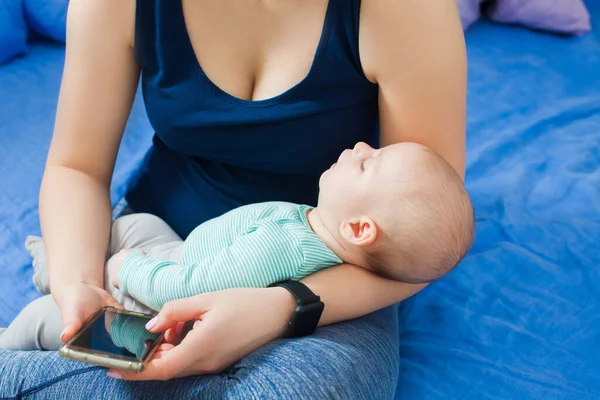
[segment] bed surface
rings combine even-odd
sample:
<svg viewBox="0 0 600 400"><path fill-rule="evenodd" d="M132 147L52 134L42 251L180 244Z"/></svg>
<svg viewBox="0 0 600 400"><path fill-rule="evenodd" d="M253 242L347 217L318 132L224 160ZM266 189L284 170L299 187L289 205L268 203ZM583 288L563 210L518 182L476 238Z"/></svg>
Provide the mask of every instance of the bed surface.
<svg viewBox="0 0 600 400"><path fill-rule="evenodd" d="M475 26L466 33L469 59L467 166L467 185L476 209L477 227L476 242L459 269L400 306L400 374L396 399L529 399L600 399L600 5L597 1L591 9L596 31L584 37L571 39L485 23Z"/></svg>
<svg viewBox="0 0 600 400"><path fill-rule="evenodd" d="M396 399L470 398L475 399L600 399L600 137L600 30L581 38L567 38L482 22L467 31L469 62L467 185L476 208L477 237L471 252L457 270L400 306L400 372ZM39 234L37 199L45 159L50 140L64 54L62 46L45 43L34 44L28 56L0 67L0 326L6 326L25 304L39 295L31 283L32 268L22 244L27 234ZM113 205L123 194L126 183L148 147L152 135L141 102L137 101L120 152L112 191ZM600 3L592 6L595 25L600 28Z"/></svg>

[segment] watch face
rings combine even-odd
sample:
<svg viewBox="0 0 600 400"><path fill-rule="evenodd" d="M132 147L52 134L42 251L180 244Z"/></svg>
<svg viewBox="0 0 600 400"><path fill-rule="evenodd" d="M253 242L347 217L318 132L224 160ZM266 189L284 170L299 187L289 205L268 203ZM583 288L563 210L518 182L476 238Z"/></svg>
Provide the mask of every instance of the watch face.
<svg viewBox="0 0 600 400"><path fill-rule="evenodd" d="M300 306L297 307L292 319L291 323L294 336L303 336L312 334L317 327L325 305L321 302L315 302Z"/></svg>

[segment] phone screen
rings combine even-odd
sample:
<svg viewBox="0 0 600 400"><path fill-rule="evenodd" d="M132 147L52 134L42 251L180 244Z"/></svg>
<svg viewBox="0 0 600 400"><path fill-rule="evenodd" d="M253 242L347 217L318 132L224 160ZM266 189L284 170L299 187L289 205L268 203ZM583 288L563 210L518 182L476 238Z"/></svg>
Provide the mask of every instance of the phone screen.
<svg viewBox="0 0 600 400"><path fill-rule="evenodd" d="M85 329L69 344L75 346L95 352L100 352L107 353L124 358L130 358L135 361L143 360L148 352L153 348L156 341L160 338L160 334L150 332L145 329L145 325L149 321L151 317L146 317L109 310L105 310Z"/></svg>

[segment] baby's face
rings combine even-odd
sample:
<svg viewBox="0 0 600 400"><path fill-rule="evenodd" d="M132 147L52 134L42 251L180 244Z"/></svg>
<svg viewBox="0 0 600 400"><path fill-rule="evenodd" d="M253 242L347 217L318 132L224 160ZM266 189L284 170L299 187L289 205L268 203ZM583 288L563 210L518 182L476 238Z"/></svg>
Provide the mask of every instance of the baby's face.
<svg viewBox="0 0 600 400"><path fill-rule="evenodd" d="M342 219L365 214L370 216L372 211L378 204L382 204L379 200L388 195L390 182L398 177L402 172L397 161L400 149L395 146L390 146L377 150L366 144L361 142L352 149L345 150L334 165L322 174L320 181L319 208L324 209Z"/></svg>
<svg viewBox="0 0 600 400"><path fill-rule="evenodd" d="M402 190L410 190L411 186L422 184L426 178L424 169L419 166L426 155L425 147L414 143L401 143L390 145L380 149L375 149L365 143L360 142L352 149L345 150L334 165L321 175L318 207L328 213L342 219L366 215L370 217L379 219L387 217L390 207L394 207L394 197L401 196Z"/></svg>

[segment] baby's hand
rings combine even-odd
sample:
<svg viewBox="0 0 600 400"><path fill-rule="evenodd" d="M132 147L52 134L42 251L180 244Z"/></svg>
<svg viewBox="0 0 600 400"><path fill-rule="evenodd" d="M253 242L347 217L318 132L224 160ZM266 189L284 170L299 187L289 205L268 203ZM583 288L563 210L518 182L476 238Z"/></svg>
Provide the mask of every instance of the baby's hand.
<svg viewBox="0 0 600 400"><path fill-rule="evenodd" d="M110 282L115 288L119 288L117 279L119 271L126 257L132 253L136 253L145 254L141 249L125 249L120 251L109 259L105 267L108 269L108 275Z"/></svg>

